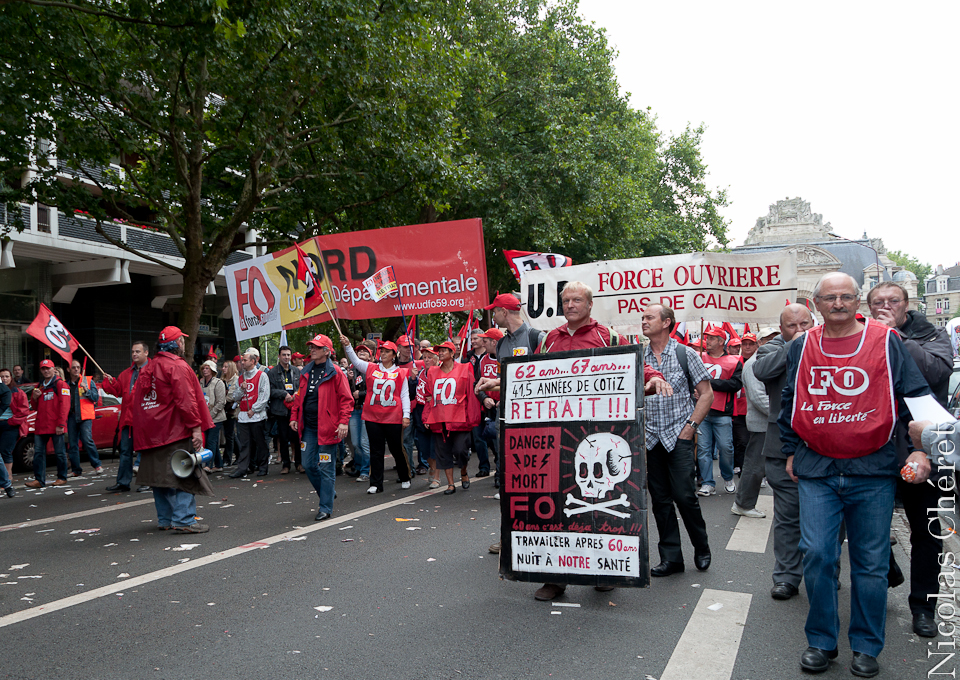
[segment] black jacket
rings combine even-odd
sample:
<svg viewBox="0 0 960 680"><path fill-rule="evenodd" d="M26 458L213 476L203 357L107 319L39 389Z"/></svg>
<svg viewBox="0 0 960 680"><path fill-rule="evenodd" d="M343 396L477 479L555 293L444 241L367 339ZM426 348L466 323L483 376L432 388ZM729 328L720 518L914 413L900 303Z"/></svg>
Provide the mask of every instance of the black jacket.
<svg viewBox="0 0 960 680"><path fill-rule="evenodd" d="M283 403L287 394L294 394L299 385L301 370L291 363L285 373L279 363L267 372L270 388L270 397L268 407L268 415L290 418L290 409ZM291 389L286 389L285 384L293 385Z"/></svg>

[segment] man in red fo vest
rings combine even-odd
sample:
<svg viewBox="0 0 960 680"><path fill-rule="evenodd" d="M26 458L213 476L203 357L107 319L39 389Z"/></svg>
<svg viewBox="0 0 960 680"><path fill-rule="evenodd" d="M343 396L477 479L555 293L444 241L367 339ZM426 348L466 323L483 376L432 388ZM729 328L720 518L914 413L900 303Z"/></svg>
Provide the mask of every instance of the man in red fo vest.
<svg viewBox="0 0 960 680"><path fill-rule="evenodd" d="M701 496L714 495L716 484L713 474L713 453L715 445L719 453L720 472L725 484L726 493L736 493L736 485L733 479L734 460L732 418L737 393L742 387L742 362L740 356L727 354L724 347L726 335L720 328L709 328L704 333L706 352L701 355L703 363L711 378L714 400L710 410L700 425L698 443L698 462L702 485L697 493Z"/></svg>
<svg viewBox="0 0 960 680"><path fill-rule="evenodd" d="M851 276L838 272L825 275L814 289L815 304L825 323L806 331L789 349L779 424L788 473L798 479L803 577L810 605L805 630L809 647L801 654L800 667L808 673L824 672L837 654L839 623L837 592L838 536L841 522L845 523L849 548L851 591L849 639L853 655L850 671L858 677L872 677L880 673L877 658L884 644L890 546L889 536L899 464L892 435L900 413L907 414L900 399L931 394L928 385L895 330L870 318L860 322L855 316L860 303L860 288ZM930 472L929 462L921 456L914 483L924 483Z"/></svg>

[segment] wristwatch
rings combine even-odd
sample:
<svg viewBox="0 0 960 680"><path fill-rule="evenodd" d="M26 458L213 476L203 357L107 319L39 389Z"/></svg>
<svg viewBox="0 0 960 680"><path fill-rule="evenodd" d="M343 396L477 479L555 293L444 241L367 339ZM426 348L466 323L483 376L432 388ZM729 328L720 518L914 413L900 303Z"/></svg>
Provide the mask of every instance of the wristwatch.
<svg viewBox="0 0 960 680"><path fill-rule="evenodd" d="M690 426L694 431L698 431L699 424L689 419L685 423Z"/></svg>

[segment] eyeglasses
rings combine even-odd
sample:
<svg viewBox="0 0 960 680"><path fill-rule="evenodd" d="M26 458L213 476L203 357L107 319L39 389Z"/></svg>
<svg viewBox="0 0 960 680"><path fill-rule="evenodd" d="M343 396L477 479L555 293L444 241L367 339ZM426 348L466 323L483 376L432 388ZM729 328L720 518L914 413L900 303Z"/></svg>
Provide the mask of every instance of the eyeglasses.
<svg viewBox="0 0 960 680"><path fill-rule="evenodd" d="M853 302L858 299L858 296L850 294L838 295L840 296L834 295L818 296L817 299L822 301L828 304L832 304L839 298L842 302L847 303Z"/></svg>
<svg viewBox="0 0 960 680"><path fill-rule="evenodd" d="M898 305L905 300L898 298L893 298L888 300L875 300L868 305L872 308L881 308L885 306L893 307Z"/></svg>

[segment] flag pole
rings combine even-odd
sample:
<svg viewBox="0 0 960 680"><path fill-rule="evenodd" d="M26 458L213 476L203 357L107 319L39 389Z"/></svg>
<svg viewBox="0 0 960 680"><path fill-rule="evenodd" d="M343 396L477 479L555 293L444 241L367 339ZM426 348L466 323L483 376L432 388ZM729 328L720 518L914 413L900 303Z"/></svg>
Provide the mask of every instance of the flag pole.
<svg viewBox="0 0 960 680"><path fill-rule="evenodd" d="M405 335L407 335L409 341L409 335L403 307L402 298L400 292L400 285L393 265L389 265L395 282L397 286L397 293ZM413 357L412 342L411 344L411 360Z"/></svg>
<svg viewBox="0 0 960 680"><path fill-rule="evenodd" d="M105 371L99 365L90 353L77 341L78 348L82 350L93 363L95 367L99 370L101 374L105 374Z"/></svg>
<svg viewBox="0 0 960 680"><path fill-rule="evenodd" d="M332 291L330 294L330 301L328 301L324 298L326 307L329 314L339 335L344 335L339 325L338 320L334 311L334 307L331 306L331 302L335 303L332 298ZM320 264L324 279L327 283L328 292L330 287L330 280L329 273L326 266L322 251L317 243ZM323 298L323 289L321 288L320 293ZM314 279L314 284L317 285L317 283Z"/></svg>

